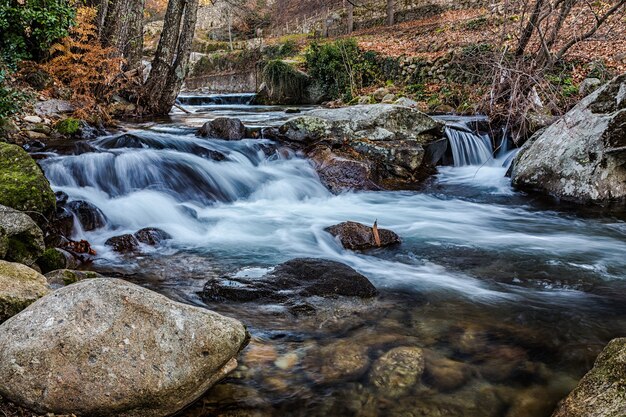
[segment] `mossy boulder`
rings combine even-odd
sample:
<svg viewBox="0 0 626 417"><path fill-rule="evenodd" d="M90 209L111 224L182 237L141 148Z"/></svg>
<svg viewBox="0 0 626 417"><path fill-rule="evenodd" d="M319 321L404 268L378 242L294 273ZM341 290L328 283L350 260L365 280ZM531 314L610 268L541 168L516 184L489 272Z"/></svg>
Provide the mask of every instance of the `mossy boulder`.
<svg viewBox="0 0 626 417"><path fill-rule="evenodd" d="M43 233L37 225L28 215L8 207L0 205L0 258L13 262L18 262L28 265L32 265L43 253L45 249Z"/></svg>
<svg viewBox="0 0 626 417"><path fill-rule="evenodd" d="M22 211L28 212L31 217L40 224L45 223L45 218L55 212L55 197L48 181L35 161L20 147L0 142L0 204Z"/></svg>
<svg viewBox="0 0 626 417"><path fill-rule="evenodd" d="M72 136L80 132L81 126L81 121L71 117L66 118L60 121L55 124L55 128L60 134Z"/></svg>
<svg viewBox="0 0 626 417"><path fill-rule="evenodd" d="M38 299L49 293L50 289L45 277L34 270L22 264L0 261L0 323L17 314L23 310Z"/></svg>
<svg viewBox="0 0 626 417"><path fill-rule="evenodd" d="M614 417L622 417L626 415L626 338L619 338L611 341L597 358L593 368L584 376L577 386L558 406L552 417L582 417L591 416Z"/></svg>
<svg viewBox="0 0 626 417"><path fill-rule="evenodd" d="M73 255L63 249L55 248L51 248L46 250L42 256L37 260L37 264L44 274L56 270L68 268L78 267L78 262Z"/></svg>

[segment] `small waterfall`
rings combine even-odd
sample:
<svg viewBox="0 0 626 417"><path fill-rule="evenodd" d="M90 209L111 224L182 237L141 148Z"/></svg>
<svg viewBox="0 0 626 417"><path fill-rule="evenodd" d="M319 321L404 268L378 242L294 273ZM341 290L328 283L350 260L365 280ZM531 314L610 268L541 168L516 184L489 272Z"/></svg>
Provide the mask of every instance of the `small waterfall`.
<svg viewBox="0 0 626 417"><path fill-rule="evenodd" d="M491 140L488 135L478 135L468 130L455 128L457 127L447 126L445 130L450 143L455 166L482 165L493 159Z"/></svg>
<svg viewBox="0 0 626 417"><path fill-rule="evenodd" d="M242 94L225 94L221 95L217 94L213 95L182 95L177 98L177 102L179 105L190 106L200 106L223 105L249 105L257 95L253 93L244 93Z"/></svg>

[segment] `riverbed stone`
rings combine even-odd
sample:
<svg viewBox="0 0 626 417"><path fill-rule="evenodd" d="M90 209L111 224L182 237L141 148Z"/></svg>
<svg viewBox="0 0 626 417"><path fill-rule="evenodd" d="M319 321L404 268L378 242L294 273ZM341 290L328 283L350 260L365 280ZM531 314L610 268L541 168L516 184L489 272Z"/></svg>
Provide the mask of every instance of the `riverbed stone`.
<svg viewBox="0 0 626 417"><path fill-rule="evenodd" d="M425 381L431 386L442 392L447 392L455 390L466 384L471 375L471 368L462 362L447 358L433 351L425 351Z"/></svg>
<svg viewBox="0 0 626 417"><path fill-rule="evenodd" d="M394 348L388 351L375 361L369 375L370 382L386 397L395 398L405 395L419 382L424 371L424 358L422 348L404 346Z"/></svg>
<svg viewBox="0 0 626 417"><path fill-rule="evenodd" d="M21 263L31 266L43 254L45 249L43 233L31 217L21 212L5 206L0 205L0 254L2 258L8 261Z"/></svg>
<svg viewBox="0 0 626 417"><path fill-rule="evenodd" d="M38 413L73 414L91 416L158 417L173 414L193 402L236 367L236 356L246 342L247 332L241 323L208 310L179 303L136 285L117 279L93 279L79 282L53 292L0 326L0 395Z"/></svg>
<svg viewBox="0 0 626 417"><path fill-rule="evenodd" d="M48 181L37 164L21 147L0 142L0 204L28 213L39 224L45 224L45 219L55 211L55 197Z"/></svg>
<svg viewBox="0 0 626 417"><path fill-rule="evenodd" d="M76 216L84 231L92 231L103 227L107 224L107 219L104 213L96 206L91 202L80 200L75 200L66 204L66 208L72 212Z"/></svg>
<svg viewBox="0 0 626 417"><path fill-rule="evenodd" d="M45 278L52 289L57 289L86 279L103 278L101 274L91 271L83 271L68 269L58 269L45 274Z"/></svg>
<svg viewBox="0 0 626 417"><path fill-rule="evenodd" d="M320 348L309 351L304 358L304 366L307 371L310 378L319 383L331 383L346 380L353 380L357 379L365 374L370 366L370 362L367 347L352 343L348 340L339 340L339 341L331 343Z"/></svg>
<svg viewBox="0 0 626 417"><path fill-rule="evenodd" d="M105 245L111 247L115 251L121 253L125 253L137 251L139 248L139 242L136 237L130 234L123 234L125 235L115 236L110 238L105 241Z"/></svg>
<svg viewBox="0 0 626 417"><path fill-rule="evenodd" d="M22 264L0 261L0 323L17 314L35 301L49 293L50 289L44 276L32 269Z"/></svg>
<svg viewBox="0 0 626 417"><path fill-rule="evenodd" d="M211 121L205 123L197 133L198 136L209 138L229 140L240 140L245 138L246 130L245 126L240 120L236 118L219 117Z"/></svg>
<svg viewBox="0 0 626 417"><path fill-rule="evenodd" d="M201 294L202 298L208 301L232 301L245 302L261 300L280 302L288 301L294 303L298 298L311 297L323 297L334 298L338 296L366 298L374 297L377 293L376 289L367 278L345 264L329 260L309 258L297 258L284 263L278 266L272 271L260 278L243 277L220 277L214 278L207 282Z"/></svg>
<svg viewBox="0 0 626 417"><path fill-rule="evenodd" d="M552 417L585 417L589 416L608 417L621 417L626 415L626 338L619 338L611 341L600 354L596 360L594 366L581 380L578 385L558 406Z"/></svg>
<svg viewBox="0 0 626 417"><path fill-rule="evenodd" d="M150 227L148 228L144 228L134 233L134 237L140 242L147 245L152 246L157 246L167 240L173 239L169 233L157 228Z"/></svg>
<svg viewBox="0 0 626 417"><path fill-rule="evenodd" d="M333 236L339 239L344 248L352 250L362 250L399 244L400 240L399 236L391 230L377 228L380 240L380 245L376 244L373 231L373 227L367 226L363 224L351 221L347 221L324 229Z"/></svg>
<svg viewBox="0 0 626 417"><path fill-rule="evenodd" d="M533 137L523 146L515 160L512 172L512 181L514 186L520 189L540 192L560 199L583 203L626 203L626 73L614 79L584 99L564 116L541 133Z"/></svg>

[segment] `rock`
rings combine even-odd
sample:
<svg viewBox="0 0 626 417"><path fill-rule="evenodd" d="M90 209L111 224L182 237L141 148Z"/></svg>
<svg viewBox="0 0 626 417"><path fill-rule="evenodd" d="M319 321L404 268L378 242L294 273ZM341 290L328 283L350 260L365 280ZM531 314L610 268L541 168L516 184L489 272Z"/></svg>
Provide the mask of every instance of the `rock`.
<svg viewBox="0 0 626 417"><path fill-rule="evenodd" d="M289 120L278 129L273 138L282 141L289 142L292 146L306 147L307 156L313 160L322 180L328 178L332 182L336 182L336 187L330 191L381 189L403 189L412 188L435 171L428 160L424 159L426 145L443 137L443 125L426 115L412 108L387 104L362 105L333 109L319 109ZM341 186L344 181L333 181L332 176L350 178L348 187ZM331 174L325 172L330 165ZM345 169L349 170L345 175L341 172Z"/></svg>
<svg viewBox="0 0 626 417"><path fill-rule="evenodd" d="M414 100L404 97L402 97L398 99L393 103L396 105L407 107L416 107L418 106L418 102Z"/></svg>
<svg viewBox="0 0 626 417"><path fill-rule="evenodd" d="M626 338L613 339L605 348L597 358L593 368L582 378L578 385L558 406L552 417L585 417L589 416L620 417L626 415Z"/></svg>
<svg viewBox="0 0 626 417"><path fill-rule="evenodd" d="M214 301L221 301L226 300L244 302L256 300L281 301L293 301L295 297L334 297L338 296L368 298L374 297L378 292L368 279L346 265L328 260L308 258L298 258L284 263L278 266L272 271L260 278L242 277L227 277L215 278L207 282L201 295L205 300Z"/></svg>
<svg viewBox="0 0 626 417"><path fill-rule="evenodd" d="M385 95L382 100L382 103L391 104L395 101L396 97L395 95L390 93L390 94Z"/></svg>
<svg viewBox="0 0 626 417"><path fill-rule="evenodd" d="M61 204L59 204L55 213L50 220L47 230L50 235L54 235L66 237L70 237L72 235L74 227L74 217L73 213Z"/></svg>
<svg viewBox="0 0 626 417"><path fill-rule="evenodd" d="M42 256L37 260L37 264L43 273L45 274L51 271L62 269L74 269L79 266L79 262L71 253L59 248L52 248L46 250Z"/></svg>
<svg viewBox="0 0 626 417"><path fill-rule="evenodd" d="M0 245L5 247L3 258L8 261L21 263L31 266L44 252L45 248L43 234L41 230L29 216L16 210L0 205L0 230L3 230L0 235L5 237L0 239L4 241L4 246L0 241Z"/></svg>
<svg viewBox="0 0 626 417"><path fill-rule="evenodd" d="M55 212L55 197L48 181L37 164L21 147L0 142L0 204L22 211L26 211L40 224L45 224L45 218Z"/></svg>
<svg viewBox="0 0 626 417"><path fill-rule="evenodd" d="M92 231L106 226L107 219L103 212L98 207L87 201L78 200L67 203L66 207L76 216L84 231Z"/></svg>
<svg viewBox="0 0 626 417"><path fill-rule="evenodd" d="M431 386L443 392L453 391L465 385L471 374L470 367L464 363L443 357L432 351L427 351L425 357L425 381Z"/></svg>
<svg viewBox="0 0 626 417"><path fill-rule="evenodd" d="M301 110L297 108L289 108L285 110L286 115L287 114L296 114L301 113Z"/></svg>
<svg viewBox="0 0 626 417"><path fill-rule="evenodd" d="M32 269L24 265L16 263L12 263L0 260L0 323L17 314L38 299L49 293L50 289L44 276ZM0 379L0 385L5 383L6 379Z"/></svg>
<svg viewBox="0 0 626 417"><path fill-rule="evenodd" d="M89 416L156 417L173 414L196 400L209 388L235 368L237 354L246 343L247 333L241 322L207 310L175 302L144 288L116 279L91 279L62 288L35 303L0 326L0 395L17 404L41 413L70 414Z"/></svg>
<svg viewBox="0 0 626 417"><path fill-rule="evenodd" d="M582 203L605 203L616 202L623 205L626 201L626 95L626 74L616 78L584 99L564 116L541 133L532 138L522 148L515 160L512 172L512 181L514 186L520 189L536 191L562 199Z"/></svg>
<svg viewBox="0 0 626 417"><path fill-rule="evenodd" d="M382 101L384 97L390 94L390 90L386 88L382 88L382 87L376 90L375 90L372 96L376 101Z"/></svg>
<svg viewBox="0 0 626 417"><path fill-rule="evenodd" d="M152 246L156 246L162 243L163 241L172 239L172 236L166 232L160 229L156 228L145 228L136 232L133 236L140 242L147 245Z"/></svg>
<svg viewBox="0 0 626 417"><path fill-rule="evenodd" d="M581 83L579 87L579 94L585 96L586 96L592 93L598 88L602 85L602 81L600 79L596 78L585 78Z"/></svg>
<svg viewBox="0 0 626 417"><path fill-rule="evenodd" d="M67 269L59 269L46 273L45 278L52 289L57 289L86 279L103 278L102 274L90 271L82 271Z"/></svg>
<svg viewBox="0 0 626 417"><path fill-rule="evenodd" d="M197 135L202 137L219 139L230 140L240 140L244 138L246 132L244 124L239 119L233 118L219 117L204 124L201 129L197 133Z"/></svg>
<svg viewBox="0 0 626 417"><path fill-rule="evenodd" d="M35 113L40 116L49 117L59 117L64 114L73 113L76 109L69 101L65 100L53 99L42 101L35 104Z"/></svg>
<svg viewBox="0 0 626 417"><path fill-rule="evenodd" d="M319 383L330 383L338 381L353 380L357 379L366 373L370 365L367 348L361 345L350 343L350 340L342 340L308 352L304 359L305 368L312 379Z"/></svg>
<svg viewBox="0 0 626 417"><path fill-rule="evenodd" d="M357 103L360 105L374 104L374 99L370 96L360 96L358 99Z"/></svg>
<svg viewBox="0 0 626 417"><path fill-rule="evenodd" d="M32 115L29 115L22 118L25 122L36 124L44 122L43 121L43 119L41 117Z"/></svg>
<svg viewBox="0 0 626 417"><path fill-rule="evenodd" d="M338 238L342 244L344 248L352 250L361 250L388 246L401 243L399 236L392 231L385 229L378 229L380 241L380 245L377 245L374 238L373 228L356 222L349 221L326 228L325 231Z"/></svg>
<svg viewBox="0 0 626 417"><path fill-rule="evenodd" d="M44 140L44 141L48 139L48 135L44 133L39 132L32 130L28 130L23 132L29 140L33 141L36 140Z"/></svg>
<svg viewBox="0 0 626 417"><path fill-rule="evenodd" d="M139 250L139 242L135 236L128 234L112 237L105 241L105 245L112 247L113 250L117 252L124 253L133 252Z"/></svg>
<svg viewBox="0 0 626 417"><path fill-rule="evenodd" d="M374 363L370 372L370 381L385 397L396 398L405 395L419 382L424 370L424 360L422 348L410 347L397 347L385 353Z"/></svg>

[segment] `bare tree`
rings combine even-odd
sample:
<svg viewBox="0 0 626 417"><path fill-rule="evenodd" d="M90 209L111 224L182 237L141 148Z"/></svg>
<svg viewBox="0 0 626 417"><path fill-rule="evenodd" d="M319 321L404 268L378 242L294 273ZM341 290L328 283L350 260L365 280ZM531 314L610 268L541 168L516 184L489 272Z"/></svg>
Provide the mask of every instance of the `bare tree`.
<svg viewBox="0 0 626 417"><path fill-rule="evenodd" d="M394 25L395 21L395 0L387 0L386 3L387 23L387 25L391 26Z"/></svg>

